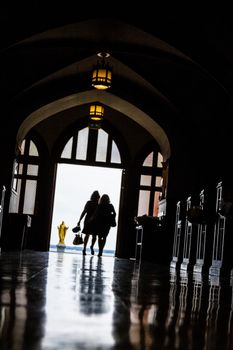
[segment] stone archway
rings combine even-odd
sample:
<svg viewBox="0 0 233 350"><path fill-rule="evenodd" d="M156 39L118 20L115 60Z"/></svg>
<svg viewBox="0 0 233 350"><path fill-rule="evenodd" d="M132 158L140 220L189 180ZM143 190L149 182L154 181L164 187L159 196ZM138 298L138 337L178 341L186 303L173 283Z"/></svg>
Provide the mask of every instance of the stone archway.
<svg viewBox="0 0 233 350"><path fill-rule="evenodd" d="M170 156L170 144L167 136L165 132L156 121L155 121L147 114L132 104L108 92L93 90L83 92L67 96L46 105L33 112L24 120L19 129L17 136L17 145L20 147L22 140L30 129L37 124L49 117L50 117L59 112L67 110L76 106L98 101L126 115L148 131L156 141L160 147L164 161L168 160Z"/></svg>

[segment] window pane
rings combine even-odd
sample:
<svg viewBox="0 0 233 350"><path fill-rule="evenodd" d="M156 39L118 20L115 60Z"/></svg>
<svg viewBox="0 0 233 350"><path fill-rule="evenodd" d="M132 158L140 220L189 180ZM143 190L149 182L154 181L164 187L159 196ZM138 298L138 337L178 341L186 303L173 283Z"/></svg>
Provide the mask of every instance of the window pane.
<svg viewBox="0 0 233 350"><path fill-rule="evenodd" d="M155 192L154 197L153 213L153 216L158 216L159 206L159 202L160 194L162 193L158 192Z"/></svg>
<svg viewBox="0 0 233 350"><path fill-rule="evenodd" d="M112 142L111 158L111 163L119 163L117 164L121 163L121 159L120 154L115 142L113 140Z"/></svg>
<svg viewBox="0 0 233 350"><path fill-rule="evenodd" d="M11 192L11 196L9 206L9 213L18 213L19 201L20 195L21 183L21 179L18 179L17 188L17 192L13 191Z"/></svg>
<svg viewBox="0 0 233 350"><path fill-rule="evenodd" d="M96 161L106 162L107 150L108 139L108 135L104 130L100 129L99 128L98 133L97 147L96 154Z"/></svg>
<svg viewBox="0 0 233 350"><path fill-rule="evenodd" d="M150 166L150 168L153 164L153 152L151 152L147 157L144 162L143 165L144 166Z"/></svg>
<svg viewBox="0 0 233 350"><path fill-rule="evenodd" d="M138 212L138 216L147 215L148 215L149 211L149 207L150 191L148 191L140 190L139 195Z"/></svg>
<svg viewBox="0 0 233 350"><path fill-rule="evenodd" d="M21 162L18 166L18 174L21 175L22 175L23 169L23 165Z"/></svg>
<svg viewBox="0 0 233 350"><path fill-rule="evenodd" d="M163 182L163 178L161 176L157 176L155 180L155 186L158 187L162 187Z"/></svg>
<svg viewBox="0 0 233 350"><path fill-rule="evenodd" d="M24 201L23 212L25 214L34 214L35 199L36 193L37 181L35 180L26 180L25 193Z"/></svg>
<svg viewBox="0 0 233 350"><path fill-rule="evenodd" d="M157 167L161 167L160 168L162 167L163 158L161 154L162 153L158 153L157 163Z"/></svg>
<svg viewBox="0 0 233 350"><path fill-rule="evenodd" d="M14 177L13 182L12 188L16 191L17 189L17 184L18 180L19 179L15 178Z"/></svg>
<svg viewBox="0 0 233 350"><path fill-rule="evenodd" d="M151 176L147 175L141 175L140 184L140 185L145 186L151 186Z"/></svg>
<svg viewBox="0 0 233 350"><path fill-rule="evenodd" d="M71 157L71 153L72 145L73 137L71 137L69 141L66 144L64 148L61 156L62 158L66 158L70 159Z"/></svg>
<svg viewBox="0 0 233 350"><path fill-rule="evenodd" d="M36 165L28 164L27 170L27 174L30 175L37 176L38 174L38 165Z"/></svg>
<svg viewBox="0 0 233 350"><path fill-rule="evenodd" d="M76 159L82 160L86 160L87 155L88 137L89 133L89 129L88 128L84 128L78 132L78 138L76 154Z"/></svg>
<svg viewBox="0 0 233 350"><path fill-rule="evenodd" d="M29 151L29 155L32 156L38 156L38 152L37 148L34 143L33 141L30 141Z"/></svg>

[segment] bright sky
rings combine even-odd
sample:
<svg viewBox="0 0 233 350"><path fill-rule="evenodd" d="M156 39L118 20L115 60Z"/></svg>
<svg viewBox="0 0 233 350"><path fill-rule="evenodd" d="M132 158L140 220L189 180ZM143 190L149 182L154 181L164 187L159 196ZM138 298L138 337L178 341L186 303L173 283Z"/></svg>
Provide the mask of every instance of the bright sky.
<svg viewBox="0 0 233 350"><path fill-rule="evenodd" d="M119 201L121 184L122 170L109 168L85 166L66 164L58 164L56 185L51 236L50 244L58 244L59 239L57 225L58 227L63 220L69 228L66 235L65 242L66 246L72 246L72 243L74 236L72 229L76 224L84 207L85 203L89 200L91 195L94 190L98 190L101 195L105 193L108 194L117 214L116 220L118 220ZM105 249L110 249L115 251L116 241L117 227L111 228L106 242ZM89 247L91 242L91 236L89 240L87 247ZM97 250L98 246L96 241L95 247ZM83 227L83 219L80 226Z"/></svg>

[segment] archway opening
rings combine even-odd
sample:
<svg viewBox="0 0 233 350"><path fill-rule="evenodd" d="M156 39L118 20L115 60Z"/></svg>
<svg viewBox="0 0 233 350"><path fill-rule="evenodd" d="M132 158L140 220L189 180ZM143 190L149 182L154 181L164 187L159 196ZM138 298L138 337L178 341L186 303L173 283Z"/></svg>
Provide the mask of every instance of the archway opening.
<svg viewBox="0 0 233 350"><path fill-rule="evenodd" d="M76 225L85 204L90 198L91 194L94 190L98 190L101 195L105 193L109 195L112 204L113 204L117 214L117 218L118 220L122 173L122 169L110 168L103 167L68 164L58 164L56 182L51 232L50 246L50 250L57 250L57 245L59 240L58 231L58 227L63 220L69 228L66 233L65 242L65 251L74 252L82 250L82 246L74 246L72 242L75 234L72 232L72 228ZM114 256L115 254L117 234L117 226L110 229L104 251L104 254ZM91 238L89 239L87 253L89 253ZM98 245L96 241L95 247L95 251L98 252ZM81 226L83 227L83 221Z"/></svg>

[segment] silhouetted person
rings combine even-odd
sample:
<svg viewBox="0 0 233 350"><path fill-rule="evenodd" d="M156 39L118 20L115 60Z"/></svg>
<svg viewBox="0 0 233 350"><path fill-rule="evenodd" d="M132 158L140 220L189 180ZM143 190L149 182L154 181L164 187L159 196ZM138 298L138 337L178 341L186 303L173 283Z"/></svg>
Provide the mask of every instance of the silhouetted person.
<svg viewBox="0 0 233 350"><path fill-rule="evenodd" d="M102 254L110 228L114 226L113 225L112 222L115 221L116 212L113 206L110 202L110 198L107 194L103 194L101 198L99 199L99 203L97 207L92 220L93 230L94 234L98 236L98 240L99 252L98 257L102 256Z"/></svg>
<svg viewBox="0 0 233 350"><path fill-rule="evenodd" d="M100 196L99 192L97 190L92 193L90 200L87 201L81 214L78 223L79 226L80 224L82 219L85 215L84 224L84 226L82 232L84 234L85 234L84 240L83 255L86 255L86 248L88 241L90 235L92 235L92 242L90 247L91 251L91 254L94 255L94 245L96 241L96 235L92 233L92 228L90 224L90 219L95 211L97 207Z"/></svg>

